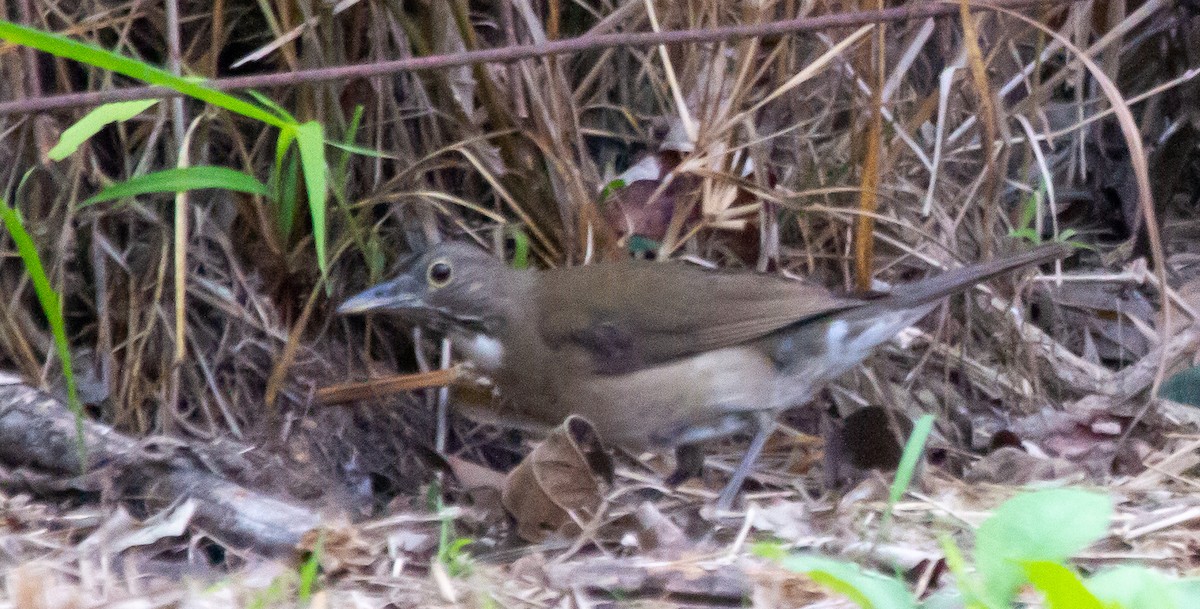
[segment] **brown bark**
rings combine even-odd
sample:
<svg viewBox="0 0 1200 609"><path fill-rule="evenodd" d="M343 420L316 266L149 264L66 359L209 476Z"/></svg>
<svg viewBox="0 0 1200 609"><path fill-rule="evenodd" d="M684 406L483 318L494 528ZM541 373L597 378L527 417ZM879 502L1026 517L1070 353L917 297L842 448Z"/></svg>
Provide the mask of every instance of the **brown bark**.
<svg viewBox="0 0 1200 609"><path fill-rule="evenodd" d="M189 497L198 504L191 524L224 543L266 554L277 555L293 552L304 534L322 524L320 516L308 507L245 487L204 467L204 460L185 450L157 451L100 423L85 420L83 428L88 462L87 474L80 477L75 419L64 403L53 397L21 383L6 384L0 377L0 466L26 470L37 477L72 478L84 484L98 476L115 483L110 487L118 500L144 502L150 509L160 509Z"/></svg>

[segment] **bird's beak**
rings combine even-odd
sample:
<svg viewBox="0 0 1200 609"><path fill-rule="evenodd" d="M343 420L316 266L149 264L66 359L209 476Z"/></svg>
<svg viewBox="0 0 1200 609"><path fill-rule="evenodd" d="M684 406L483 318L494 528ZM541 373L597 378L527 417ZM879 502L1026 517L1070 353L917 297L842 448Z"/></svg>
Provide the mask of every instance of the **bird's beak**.
<svg viewBox="0 0 1200 609"><path fill-rule="evenodd" d="M344 301L337 309L337 314L356 314L374 311L398 311L409 310L421 307L421 301L416 283L412 278L406 275L402 275L396 279L376 285Z"/></svg>

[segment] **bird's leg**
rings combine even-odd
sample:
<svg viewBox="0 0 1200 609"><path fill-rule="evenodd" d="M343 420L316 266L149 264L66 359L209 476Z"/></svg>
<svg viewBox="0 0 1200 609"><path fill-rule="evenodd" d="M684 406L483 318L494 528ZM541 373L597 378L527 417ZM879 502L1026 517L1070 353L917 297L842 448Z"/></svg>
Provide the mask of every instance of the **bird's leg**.
<svg viewBox="0 0 1200 609"><path fill-rule="evenodd" d="M751 472L768 439L774 427L774 420L773 413L767 412L753 413L753 424L755 433L750 445L736 470L729 481L720 494L716 506L717 511L722 511L730 509L744 482Z"/></svg>
<svg viewBox="0 0 1200 609"><path fill-rule="evenodd" d="M689 479L700 476L703 470L704 456L700 446L696 444L679 445L675 450L676 464L674 471L664 481L667 486L674 487Z"/></svg>

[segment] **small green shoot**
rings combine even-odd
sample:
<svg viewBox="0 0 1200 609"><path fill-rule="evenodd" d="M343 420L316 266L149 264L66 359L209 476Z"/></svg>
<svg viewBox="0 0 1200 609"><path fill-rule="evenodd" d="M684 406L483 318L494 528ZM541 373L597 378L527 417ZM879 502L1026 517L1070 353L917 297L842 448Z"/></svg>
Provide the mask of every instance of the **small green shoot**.
<svg viewBox="0 0 1200 609"><path fill-rule="evenodd" d="M617 191L626 187L627 185L624 179L616 178L605 184L600 193L600 201L602 202L606 201Z"/></svg>
<svg viewBox="0 0 1200 609"><path fill-rule="evenodd" d="M51 285L33 240L25 228L19 212L0 196L0 217L13 240L32 283L41 308L49 323L57 353L61 362L68 395L68 407L75 416L76 432L76 450L79 461L81 474L87 471L87 449L84 433L83 406L79 400L62 310L61 297Z"/></svg>
<svg viewBox="0 0 1200 609"><path fill-rule="evenodd" d="M1040 207L1039 202L1044 195L1046 189L1044 183L1039 185L1038 190L1030 195L1022 206L1022 213L1016 227L1009 232L1009 237L1026 240L1032 244L1040 244L1043 240L1035 224ZM1084 242L1071 240L1078 234L1075 229L1069 228L1059 232L1054 238L1055 242L1065 243L1074 247L1084 249L1095 249Z"/></svg>
<svg viewBox="0 0 1200 609"><path fill-rule="evenodd" d="M322 533L318 538L309 556L299 568L299 576L298 599L301 604L308 604L310 601L318 583L317 579L319 572L320 558L322 551L324 538Z"/></svg>

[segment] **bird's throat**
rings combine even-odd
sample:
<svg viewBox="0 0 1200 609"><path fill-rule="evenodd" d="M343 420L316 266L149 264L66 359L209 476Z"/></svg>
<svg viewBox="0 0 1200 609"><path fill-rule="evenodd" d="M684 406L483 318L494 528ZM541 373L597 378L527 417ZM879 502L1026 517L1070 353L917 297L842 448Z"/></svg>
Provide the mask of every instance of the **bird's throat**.
<svg viewBox="0 0 1200 609"><path fill-rule="evenodd" d="M485 374L492 374L499 370L503 363L504 357L504 349L500 341L494 337L487 334L479 333L465 334L455 337L455 342L459 348L476 367L481 372Z"/></svg>

